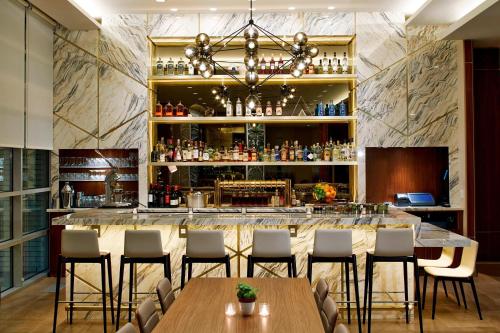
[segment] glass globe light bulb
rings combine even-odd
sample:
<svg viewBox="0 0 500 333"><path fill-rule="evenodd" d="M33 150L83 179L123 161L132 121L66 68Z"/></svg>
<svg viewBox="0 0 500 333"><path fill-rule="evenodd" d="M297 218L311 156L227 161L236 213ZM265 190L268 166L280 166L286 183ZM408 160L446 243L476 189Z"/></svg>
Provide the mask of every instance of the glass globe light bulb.
<svg viewBox="0 0 500 333"><path fill-rule="evenodd" d="M306 56L305 58L304 56L304 62L307 64L305 65L309 65L312 61L312 58L310 56Z"/></svg>
<svg viewBox="0 0 500 333"><path fill-rule="evenodd" d="M302 53L302 49L300 45L298 44L294 44L291 46L291 50L292 54L296 55L300 55Z"/></svg>
<svg viewBox="0 0 500 333"><path fill-rule="evenodd" d="M291 71L291 75L296 78L298 78L302 76L303 72L303 71L297 68L296 68Z"/></svg>
<svg viewBox="0 0 500 333"><path fill-rule="evenodd" d="M294 43L300 45L300 46L304 46L307 42L308 39L307 35L303 32L299 32L295 34L294 39Z"/></svg>
<svg viewBox="0 0 500 333"><path fill-rule="evenodd" d="M285 103L289 100L285 97L283 97L282 102Z"/></svg>
<svg viewBox="0 0 500 333"><path fill-rule="evenodd" d="M213 73L213 70L210 68L208 68L208 69L202 72L202 77L207 79L211 77L212 77Z"/></svg>
<svg viewBox="0 0 500 333"><path fill-rule="evenodd" d="M210 40L210 39L208 35L204 33L201 33L197 35L195 39L196 44L200 47L202 47L209 44Z"/></svg>
<svg viewBox="0 0 500 333"><path fill-rule="evenodd" d="M245 50L248 55L253 55L257 53L258 45L258 43L256 39L254 39L250 38L252 39L247 39L245 43Z"/></svg>
<svg viewBox="0 0 500 333"><path fill-rule="evenodd" d="M306 59L302 57L298 57L296 61L296 66L295 66L298 70L302 71L306 68L307 64L306 63ZM201 67L201 64L200 65Z"/></svg>
<svg viewBox="0 0 500 333"><path fill-rule="evenodd" d="M293 99L294 97L294 96L291 92L288 96L289 99Z"/></svg>
<svg viewBox="0 0 500 333"><path fill-rule="evenodd" d="M257 72L253 71L247 71L245 76L245 80L248 85L250 86L254 86L258 83L259 79Z"/></svg>
<svg viewBox="0 0 500 333"><path fill-rule="evenodd" d="M185 56L189 59L191 59L197 55L198 51L198 50L195 45L189 45L185 47L184 52Z"/></svg>
<svg viewBox="0 0 500 333"><path fill-rule="evenodd" d="M245 39L249 39L251 38L253 39L257 39L259 35L258 31L254 26L250 26L244 30L244 35Z"/></svg>
<svg viewBox="0 0 500 333"><path fill-rule="evenodd" d="M254 55L246 55L244 58L244 63L247 69L248 70L250 71L255 69L258 65L258 60L259 62L257 55L253 54Z"/></svg>
<svg viewBox="0 0 500 333"><path fill-rule="evenodd" d="M211 45L208 44L202 47L201 48L201 54L205 55L206 56L210 55L212 51L212 49Z"/></svg>
<svg viewBox="0 0 500 333"><path fill-rule="evenodd" d="M215 94L215 100L220 100L221 97L217 94L216 96Z"/></svg>
<svg viewBox="0 0 500 333"><path fill-rule="evenodd" d="M319 53L319 48L315 45L311 44L306 46L305 51L307 55L313 58L317 56Z"/></svg>
<svg viewBox="0 0 500 333"><path fill-rule="evenodd" d="M198 68L199 68L200 61L199 57L196 56L192 58L191 61L190 61L193 66L193 67Z"/></svg>
<svg viewBox="0 0 500 333"><path fill-rule="evenodd" d="M251 94L246 98L245 103L247 108L253 111L256 107L259 101L256 95Z"/></svg>
<svg viewBox="0 0 500 333"><path fill-rule="evenodd" d="M209 67L210 64L207 59L201 59L199 62L198 68L201 72L205 72Z"/></svg>
<svg viewBox="0 0 500 333"><path fill-rule="evenodd" d="M214 87L211 91L212 94L215 95L218 93L217 89L215 88Z"/></svg>

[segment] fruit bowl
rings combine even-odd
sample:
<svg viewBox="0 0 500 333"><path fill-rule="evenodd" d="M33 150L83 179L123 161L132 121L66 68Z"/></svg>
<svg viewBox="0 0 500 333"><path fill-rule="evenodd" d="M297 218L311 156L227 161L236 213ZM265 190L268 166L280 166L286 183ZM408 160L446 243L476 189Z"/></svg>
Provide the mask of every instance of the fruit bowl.
<svg viewBox="0 0 500 333"><path fill-rule="evenodd" d="M315 199L319 202L326 203L332 203L336 196L336 192L335 188L331 185L327 183L319 183L314 186L313 191L313 195Z"/></svg>

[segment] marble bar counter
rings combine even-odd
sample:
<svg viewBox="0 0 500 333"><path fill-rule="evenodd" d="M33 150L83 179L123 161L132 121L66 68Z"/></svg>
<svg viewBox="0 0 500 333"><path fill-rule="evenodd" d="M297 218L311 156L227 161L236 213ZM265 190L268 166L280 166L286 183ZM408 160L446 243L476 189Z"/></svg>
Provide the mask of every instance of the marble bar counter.
<svg viewBox="0 0 500 333"><path fill-rule="evenodd" d="M298 276L305 276L307 269L307 251L313 247L315 229L342 229L349 228L353 230L353 251L357 256L359 283L361 296L363 292L366 250L375 246L376 230L381 227L388 228L412 227L415 231L415 247L469 246L469 239L426 223L421 223L420 218L398 209L389 209L389 213L381 215L308 214L305 208L208 208L189 211L185 208L173 209L93 209L78 211L53 219L52 225L64 225L68 229L98 229L100 247L111 252L112 260L114 289L116 298L120 257L123 252L125 230L160 230L164 249L171 253L172 282L175 289L180 285L181 256L185 253L187 230L194 229L223 230L224 234L225 246L231 258L231 275L237 277L246 277L247 257L251 252L253 229L289 229L292 237L292 253L296 254ZM396 263L383 263L375 267L374 289L382 291L403 291L403 271L401 265ZM313 285L321 278L325 278L329 283L333 291L345 291L341 264L320 263L313 266ZM144 264L138 266L135 273L137 278L139 291L154 291L156 284L164 275L161 265ZM100 284L100 277L97 265L77 265L77 290L98 291ZM287 275L286 264L264 264L255 266L255 277L283 276ZM225 276L225 269L221 265L205 264L194 264L193 269L193 276ZM392 311L382 311L379 315L385 318L401 315L402 307ZM382 293L380 299L386 301L396 298L401 298L403 294L389 294ZM354 288L350 288L352 300L354 298ZM414 282L409 267L410 283ZM379 307L391 307L391 304L383 304ZM338 300L345 300L343 295ZM128 279L126 273L125 284Z"/></svg>

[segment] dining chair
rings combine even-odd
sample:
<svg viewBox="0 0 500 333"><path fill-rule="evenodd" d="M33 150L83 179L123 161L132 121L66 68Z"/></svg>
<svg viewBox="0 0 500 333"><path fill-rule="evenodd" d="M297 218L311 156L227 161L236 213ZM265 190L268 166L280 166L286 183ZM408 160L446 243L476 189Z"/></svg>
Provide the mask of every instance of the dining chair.
<svg viewBox="0 0 500 333"><path fill-rule="evenodd" d="M329 291L329 287L325 279L321 278L318 282L315 288L314 292L314 296L318 309L320 313L325 299L328 295Z"/></svg>
<svg viewBox="0 0 500 333"><path fill-rule="evenodd" d="M350 333L350 331L348 327L343 324L338 324L335 328L333 333Z"/></svg>
<svg viewBox="0 0 500 333"><path fill-rule="evenodd" d="M186 265L188 265L188 282L191 278L192 274L192 263L202 263L225 264L226 272L226 277L231 277L230 256L225 250L223 230L189 230L187 233L186 254L182 256L181 269L181 289L183 289L185 284L185 277Z"/></svg>
<svg viewBox="0 0 500 333"><path fill-rule="evenodd" d="M253 232L252 253L248 255L247 272L247 277L253 277L254 273L254 264L259 263L286 263L288 267L288 277L297 277L296 258L291 252L291 245L290 230L254 230Z"/></svg>
<svg viewBox="0 0 500 333"><path fill-rule="evenodd" d="M171 279L170 256L168 252L163 251L161 238L161 234L159 230L126 230L124 240L124 254L121 256L120 263L119 282L118 293L116 330L119 328L122 299L124 272L125 264L129 264L128 313L128 322L131 322L132 316L134 273L134 265L148 263L163 264L164 277Z"/></svg>
<svg viewBox="0 0 500 333"><path fill-rule="evenodd" d="M136 316L140 332L141 333L151 333L159 322L159 317L156 311L155 303L149 298L147 298L139 305L136 311Z"/></svg>
<svg viewBox="0 0 500 333"><path fill-rule="evenodd" d="M116 333L136 333L136 329L135 328L131 323L127 323L127 324L121 327Z"/></svg>
<svg viewBox="0 0 500 333"><path fill-rule="evenodd" d="M409 303L416 303L418 311L420 333L423 333L423 325L420 292L420 287L415 288L416 294L416 301L413 302L409 301L408 279L407 264L413 262L415 283L418 287L419 282L417 258L414 252L414 236L413 229L409 228L396 228L392 229L386 228L379 228L376 233L375 248L367 250L366 259L365 284L365 291L363 315L363 321L364 323L367 307L368 300L368 333L371 333L371 325L372 303L378 303L373 301L373 280L375 263L403 263L404 293L405 300L402 302L393 301L393 303L404 303L405 307L406 323L409 324Z"/></svg>
<svg viewBox="0 0 500 333"><path fill-rule="evenodd" d="M313 263L339 263L344 266L345 289L347 312L348 323L351 324L351 303L356 303L356 307L359 333L362 333L362 328L359 297L359 284L357 270L357 256L353 253L352 238L352 229L325 230L317 229L315 233L314 243L312 251L308 251L308 260L307 277L311 283L312 277ZM351 298L350 286L351 282L350 277L350 265L352 268L355 301L351 302Z"/></svg>
<svg viewBox="0 0 500 333"><path fill-rule="evenodd" d="M425 269L425 267L437 267L446 268L452 265L455 253L455 247L444 247L439 258L437 259L418 259L418 264L419 268ZM425 306L426 297L427 277L424 269L424 283L422 297L422 310ZM459 306L461 305L460 297L459 297L455 281L452 281L452 283L456 299ZM442 285L445 292L446 297L448 297L446 282L442 279ZM464 303L466 304L465 295L463 294ZM460 283L461 290L463 290L463 285Z"/></svg>
<svg viewBox="0 0 500 333"><path fill-rule="evenodd" d="M107 310L106 303L106 262L107 266L109 287L109 293L112 323L114 323L114 313L111 266L111 257L109 251L102 251L99 249L98 236L96 230L70 230L66 229L61 232L61 253L58 257L57 262L57 273L54 312L53 325L53 333L56 332L58 309L58 305L63 301L59 301L59 297L61 281L61 273L66 263L70 263L70 284L69 317L69 323L72 324L73 320L73 316L74 304L79 302L74 300L75 263L96 263L101 265L101 287L102 299L103 329L105 333L107 330L107 323L106 314Z"/></svg>
<svg viewBox="0 0 500 333"><path fill-rule="evenodd" d="M478 248L478 242L471 240L470 246L464 247L459 267L453 268L425 267L425 274L433 276L434 280L433 293L432 320L435 318L436 299L438 284L439 281L455 281L461 283L469 283L471 286L475 301L477 310L480 320L484 319L483 318L481 313L479 301L473 277L475 270Z"/></svg>
<svg viewBox="0 0 500 333"><path fill-rule="evenodd" d="M171 306L175 299L175 296L169 279L168 278L164 278L158 282L156 289L158 295L159 301L161 308L163 314L165 314L170 306Z"/></svg>
<svg viewBox="0 0 500 333"><path fill-rule="evenodd" d="M327 296L324 301L322 307L321 313L321 317L324 329L325 329L325 333L333 333L335 328L338 316L338 309L337 305L333 299L329 296Z"/></svg>

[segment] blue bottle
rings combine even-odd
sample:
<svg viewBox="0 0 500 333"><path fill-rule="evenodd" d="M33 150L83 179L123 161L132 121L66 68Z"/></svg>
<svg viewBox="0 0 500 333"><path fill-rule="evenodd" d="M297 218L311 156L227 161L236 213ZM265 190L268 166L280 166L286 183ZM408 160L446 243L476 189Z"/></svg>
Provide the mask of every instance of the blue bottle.
<svg viewBox="0 0 500 333"><path fill-rule="evenodd" d="M344 101L343 99L340 103L339 110L339 115L342 116L347 116L347 105Z"/></svg>
<svg viewBox="0 0 500 333"><path fill-rule="evenodd" d="M317 116L319 115L319 104L316 104L315 111L314 115Z"/></svg>
<svg viewBox="0 0 500 333"><path fill-rule="evenodd" d="M332 103L334 102L332 102L329 107L328 110L328 111L327 115L330 116L335 116L335 104Z"/></svg>
<svg viewBox="0 0 500 333"><path fill-rule="evenodd" d="M309 151L307 147L308 146L305 146L303 152L303 161L307 161L308 159Z"/></svg>
<svg viewBox="0 0 500 333"><path fill-rule="evenodd" d="M280 161L281 159L281 157L280 153L279 146L276 145L274 149L275 161Z"/></svg>
<svg viewBox="0 0 500 333"><path fill-rule="evenodd" d="M318 105L318 116L323 116L325 115L324 110L323 102L321 100L320 103Z"/></svg>

